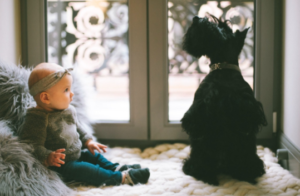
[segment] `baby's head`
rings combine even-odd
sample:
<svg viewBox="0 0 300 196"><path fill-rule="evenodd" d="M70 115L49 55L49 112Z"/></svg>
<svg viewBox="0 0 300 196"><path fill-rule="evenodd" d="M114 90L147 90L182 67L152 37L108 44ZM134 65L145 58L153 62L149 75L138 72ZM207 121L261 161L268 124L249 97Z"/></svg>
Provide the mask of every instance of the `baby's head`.
<svg viewBox="0 0 300 196"><path fill-rule="evenodd" d="M32 71L28 82L30 93L34 98L37 104L37 108L45 109L49 111L58 110L62 110L68 108L74 94L71 90L72 81L72 77L69 72L69 71L58 65L53 63L41 63L35 67Z"/></svg>

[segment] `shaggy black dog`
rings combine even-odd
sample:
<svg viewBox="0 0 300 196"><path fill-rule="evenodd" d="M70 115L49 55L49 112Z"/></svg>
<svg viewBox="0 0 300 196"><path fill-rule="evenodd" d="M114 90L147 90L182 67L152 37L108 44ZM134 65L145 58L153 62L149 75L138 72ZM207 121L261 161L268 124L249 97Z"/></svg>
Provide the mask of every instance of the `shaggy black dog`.
<svg viewBox="0 0 300 196"><path fill-rule="evenodd" d="M228 25L228 21L224 21L211 15L204 18L195 17L184 38L183 49L193 56L198 58L205 54L211 61L210 67L211 71L201 83L195 94L193 103L181 120L183 129L189 136L191 144L191 153L189 158L184 161L183 170L185 174L190 175L209 184L218 185L217 175L222 174L229 175L234 178L243 181L254 183L256 178L261 176L265 173L263 161L256 155L256 135L261 127L267 124L263 109L262 104L255 99L253 91L249 85L243 78L239 69L238 56L241 52L248 29L241 32L238 30L234 33Z"/></svg>

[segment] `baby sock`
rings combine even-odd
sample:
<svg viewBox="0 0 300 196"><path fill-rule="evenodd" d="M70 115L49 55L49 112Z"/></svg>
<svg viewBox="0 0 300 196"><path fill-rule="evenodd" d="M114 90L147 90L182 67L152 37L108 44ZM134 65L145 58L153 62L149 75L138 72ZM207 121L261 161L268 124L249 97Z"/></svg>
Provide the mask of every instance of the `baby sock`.
<svg viewBox="0 0 300 196"><path fill-rule="evenodd" d="M132 169L140 169L141 167L141 165L140 164L126 165L127 164L121 166L120 164L115 170L116 171L122 171L120 172L127 170L131 168Z"/></svg>
<svg viewBox="0 0 300 196"><path fill-rule="evenodd" d="M145 168L141 169L130 169L123 172L121 173L125 173L125 179L124 184L128 184L133 185L140 183L143 184L147 183L148 180L150 176L150 173L148 168Z"/></svg>

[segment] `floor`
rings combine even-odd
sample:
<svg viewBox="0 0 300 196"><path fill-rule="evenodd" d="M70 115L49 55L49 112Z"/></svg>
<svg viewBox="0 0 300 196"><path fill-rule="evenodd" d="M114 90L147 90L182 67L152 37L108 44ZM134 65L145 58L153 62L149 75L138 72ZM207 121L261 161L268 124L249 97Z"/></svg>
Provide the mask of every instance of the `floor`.
<svg viewBox="0 0 300 196"><path fill-rule="evenodd" d="M151 173L150 178L147 184L131 186L127 185L115 186L108 186L96 187L86 186L72 187L76 192L77 196L122 196L151 196L155 195L170 196L200 195L211 196L256 196L260 195L267 196L272 196L276 195L285 196L293 196L300 195L300 180L281 167L277 162L277 160L272 151L262 146L257 146L257 152L260 158L264 161L266 169L266 174L259 178L257 184L253 185L246 182L238 181L227 176L219 176L220 186L212 186L204 183L184 174L181 169L183 160L190 154L190 147L185 144L178 143L176 144L163 144L152 148L148 148L143 151L137 148L128 148L118 147L110 148L105 155L109 160L123 164L128 164L139 163L144 167L148 167Z"/></svg>

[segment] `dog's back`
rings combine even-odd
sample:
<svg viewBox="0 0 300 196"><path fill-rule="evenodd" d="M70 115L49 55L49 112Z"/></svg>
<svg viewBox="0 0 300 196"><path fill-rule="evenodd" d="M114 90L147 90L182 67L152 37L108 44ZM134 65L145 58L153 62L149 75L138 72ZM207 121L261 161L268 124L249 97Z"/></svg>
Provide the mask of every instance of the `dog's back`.
<svg viewBox="0 0 300 196"><path fill-rule="evenodd" d="M238 134L246 136L249 135L254 135L258 132L260 127L266 125L266 121L263 109L261 103L257 101L251 88L239 72L232 70L216 70L207 75L200 85L195 94L193 103L182 119L182 126L186 132L188 132L191 137L203 136L207 132L210 134L224 134L228 137L228 134ZM219 132L223 129L222 133Z"/></svg>

